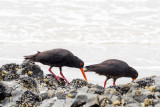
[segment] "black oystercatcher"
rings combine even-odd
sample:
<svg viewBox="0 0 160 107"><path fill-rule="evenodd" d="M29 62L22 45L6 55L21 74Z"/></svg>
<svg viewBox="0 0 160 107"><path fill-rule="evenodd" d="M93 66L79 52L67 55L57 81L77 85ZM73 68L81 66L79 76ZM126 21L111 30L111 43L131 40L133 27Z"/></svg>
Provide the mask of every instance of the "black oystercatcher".
<svg viewBox="0 0 160 107"><path fill-rule="evenodd" d="M111 78L113 78L113 85L115 85L116 79L120 78L121 77L131 77L133 81L138 77L138 73L135 69L131 67L125 62L120 60L114 59L109 59L111 60L107 60L99 64L97 64L86 66L86 68L85 72L93 72L91 71L95 72L100 75L105 75L107 77L104 83L104 88L105 88L107 80Z"/></svg>
<svg viewBox="0 0 160 107"><path fill-rule="evenodd" d="M45 65L49 65L50 66L49 70L56 79L60 82L61 82L60 79L63 78L67 83L67 84L69 83L65 77L64 76L62 72L62 67L65 66L71 67L80 68L85 79L87 81L86 75L85 75L83 67L84 66L84 62L76 56L75 56L69 51L65 49L53 49L51 50L40 52L35 53L37 54L25 56L24 55L25 59L31 60L29 61L39 62ZM60 71L60 75L63 77L56 76L51 70L52 67L59 67Z"/></svg>

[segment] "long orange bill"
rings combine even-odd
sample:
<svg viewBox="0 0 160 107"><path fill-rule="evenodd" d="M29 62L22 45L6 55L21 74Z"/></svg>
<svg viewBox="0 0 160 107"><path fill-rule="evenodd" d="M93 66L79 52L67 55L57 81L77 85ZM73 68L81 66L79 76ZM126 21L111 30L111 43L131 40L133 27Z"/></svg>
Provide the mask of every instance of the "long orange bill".
<svg viewBox="0 0 160 107"><path fill-rule="evenodd" d="M83 68L81 68L81 71L84 77L86 82L88 82L86 76Z"/></svg>
<svg viewBox="0 0 160 107"><path fill-rule="evenodd" d="M137 80L133 78L132 81L133 81Z"/></svg>

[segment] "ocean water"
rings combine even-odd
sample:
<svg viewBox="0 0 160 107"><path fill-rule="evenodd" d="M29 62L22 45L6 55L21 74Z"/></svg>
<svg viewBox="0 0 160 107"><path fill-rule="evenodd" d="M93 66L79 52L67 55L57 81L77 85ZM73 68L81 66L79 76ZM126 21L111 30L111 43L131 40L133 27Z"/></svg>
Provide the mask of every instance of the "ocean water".
<svg viewBox="0 0 160 107"><path fill-rule="evenodd" d="M108 59L118 59L126 61L129 65L134 67L139 73L139 78L152 75L160 75L160 28L160 6L160 1L158 0L91 0L0 0L0 66L9 63L16 63L20 64L23 60L23 56L36 53L38 51L42 51L51 49L56 48L64 48L68 49L83 60L86 65L98 63ZM83 78L83 77L79 69L73 68L64 67L63 70L64 74L69 81L75 78ZM100 76L94 73L86 73L89 82L102 85L106 77ZM121 78L115 83L120 84L129 82L132 80L129 78ZM43 69L45 73L50 73L46 70L48 70L48 66L37 63ZM53 70L58 76L60 71L56 68L53 68ZM108 80L108 86L112 84L112 80Z"/></svg>

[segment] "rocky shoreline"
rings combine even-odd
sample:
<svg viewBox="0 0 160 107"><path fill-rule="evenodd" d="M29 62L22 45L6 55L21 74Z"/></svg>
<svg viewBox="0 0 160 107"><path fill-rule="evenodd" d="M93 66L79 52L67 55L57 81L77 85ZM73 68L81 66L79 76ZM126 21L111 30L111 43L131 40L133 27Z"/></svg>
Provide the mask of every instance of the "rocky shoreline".
<svg viewBox="0 0 160 107"><path fill-rule="evenodd" d="M108 107L121 106L132 107L160 107L160 77L154 76L138 79L134 82L109 87L104 89L103 87L85 82L84 80L79 79L75 79L71 81L69 85L66 85L65 81L61 79L61 83L58 83L56 79L50 74L43 76L43 72L39 66L32 62L24 62L20 65L14 63L3 65L0 69L0 107Z"/></svg>

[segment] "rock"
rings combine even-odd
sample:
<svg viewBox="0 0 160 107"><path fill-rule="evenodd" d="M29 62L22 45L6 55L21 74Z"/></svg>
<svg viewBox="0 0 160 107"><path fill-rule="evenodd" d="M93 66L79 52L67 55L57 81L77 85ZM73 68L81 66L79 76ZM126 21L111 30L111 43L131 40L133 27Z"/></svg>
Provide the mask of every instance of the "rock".
<svg viewBox="0 0 160 107"><path fill-rule="evenodd" d="M95 107L99 106L99 99L98 95L94 94L87 94L87 103L82 107Z"/></svg>
<svg viewBox="0 0 160 107"><path fill-rule="evenodd" d="M6 73L3 80L5 81L9 81L17 79L21 76L15 72L17 71L12 70L14 71L10 71Z"/></svg>
<svg viewBox="0 0 160 107"><path fill-rule="evenodd" d="M154 106L155 107L160 107L160 103L159 103Z"/></svg>
<svg viewBox="0 0 160 107"><path fill-rule="evenodd" d="M77 94L77 91L70 91L69 95L68 93L68 98L75 98Z"/></svg>
<svg viewBox="0 0 160 107"><path fill-rule="evenodd" d="M146 90L135 90L132 92L132 96L134 100L140 103L144 101L147 97L147 95L150 95L152 93L150 91L145 89Z"/></svg>
<svg viewBox="0 0 160 107"><path fill-rule="evenodd" d="M137 103L130 103L126 105L128 106L126 107L141 107L141 104Z"/></svg>
<svg viewBox="0 0 160 107"><path fill-rule="evenodd" d="M139 79L135 81L139 86L140 87L142 88L143 86L143 88L147 86L151 86L151 85L155 84L155 79L153 79L154 75L153 77L148 77L140 79Z"/></svg>
<svg viewBox="0 0 160 107"><path fill-rule="evenodd" d="M82 106L86 104L88 99L86 95L79 95L77 96L76 97L76 98L74 102L72 103L71 107L78 107Z"/></svg>
<svg viewBox="0 0 160 107"><path fill-rule="evenodd" d="M142 104L144 107L153 105L153 100L151 99L145 99L143 103Z"/></svg>
<svg viewBox="0 0 160 107"><path fill-rule="evenodd" d="M99 106L101 107L105 107L107 105L111 105L112 103L110 99L105 96L99 96Z"/></svg>
<svg viewBox="0 0 160 107"><path fill-rule="evenodd" d="M70 85L72 85L76 88L80 88L87 85L87 82L85 80L79 79L73 79L70 83Z"/></svg>
<svg viewBox="0 0 160 107"><path fill-rule="evenodd" d="M0 68L0 81L3 80L3 74L4 76L3 70L4 69Z"/></svg>
<svg viewBox="0 0 160 107"><path fill-rule="evenodd" d="M104 94L104 88L102 86L96 85L91 86L89 89L88 87L87 93L97 94L101 95Z"/></svg>
<svg viewBox="0 0 160 107"><path fill-rule="evenodd" d="M15 63L12 63L3 65L2 66L1 68L6 71L8 72L11 71L18 71L19 67L19 65Z"/></svg>
<svg viewBox="0 0 160 107"><path fill-rule="evenodd" d="M1 95L0 100L1 103L5 101L4 100L8 97L11 97L12 96L11 92L12 94L12 88L7 86L8 85L6 85L2 83L0 83L0 97Z"/></svg>
<svg viewBox="0 0 160 107"><path fill-rule="evenodd" d="M24 88L37 92L39 92L39 90L37 88L37 84L36 80L32 79L34 78L28 77L21 77L19 80L19 84Z"/></svg>
<svg viewBox="0 0 160 107"><path fill-rule="evenodd" d="M48 75L44 76L43 82L45 83L48 88L55 89L55 90L60 86L65 86L66 84L64 80L65 79L61 79L61 83L60 83L55 79L57 78L54 78L52 74L46 74Z"/></svg>
<svg viewBox="0 0 160 107"><path fill-rule="evenodd" d="M35 77L43 78L43 72L39 66L34 63L35 62L25 60L20 66L19 64L19 69L18 73L20 73L22 75L28 75L30 77L37 78Z"/></svg>
<svg viewBox="0 0 160 107"><path fill-rule="evenodd" d="M129 91L130 87L132 84L124 84L120 85L111 86L108 88L112 88L117 89L115 90L121 94L121 95L125 94Z"/></svg>
<svg viewBox="0 0 160 107"><path fill-rule="evenodd" d="M156 92L160 92L160 85L156 85L155 88L154 92L155 91Z"/></svg>
<svg viewBox="0 0 160 107"><path fill-rule="evenodd" d="M25 91L21 96L19 100L18 99L17 104L19 107L28 106L29 107L36 106L36 107L40 105L40 102L41 100L38 95L37 95L30 91Z"/></svg>
<svg viewBox="0 0 160 107"><path fill-rule="evenodd" d="M19 106L20 107L25 106L32 107L30 106L39 107L95 107L112 107L116 106L123 107L134 107L132 106L140 107L144 106L145 107L159 106L160 102L160 77L154 77L154 76L143 78L127 84L123 84L109 87L105 89L101 86L92 84L85 81L81 79L75 79L68 84L62 79L60 83L50 74L43 76L43 72L38 65L32 62L24 62L20 65L12 63L4 65L0 70L0 106L6 107L10 106L11 107L15 107ZM17 72L18 66L19 70Z"/></svg>
<svg viewBox="0 0 160 107"><path fill-rule="evenodd" d="M62 104L61 100L57 100L57 98L56 97L52 97L54 98L46 99L43 101L42 102L40 106L41 107L61 107L62 105ZM57 102L57 103L54 102L58 101ZM62 99L62 101L63 101L63 100ZM58 106L58 104L59 104L59 105ZM68 107L69 107L69 106L68 105Z"/></svg>

